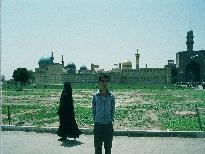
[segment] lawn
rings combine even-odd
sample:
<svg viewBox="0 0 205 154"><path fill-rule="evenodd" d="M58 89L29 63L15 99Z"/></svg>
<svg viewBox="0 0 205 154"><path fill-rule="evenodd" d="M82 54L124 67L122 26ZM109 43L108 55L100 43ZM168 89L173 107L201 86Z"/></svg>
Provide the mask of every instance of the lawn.
<svg viewBox="0 0 205 154"><path fill-rule="evenodd" d="M183 87L180 88L173 85L137 84L127 85L129 84L111 84L110 88L115 96L116 102L116 109L114 125L115 129L125 129L133 130L131 129L146 130L172 130L170 131L178 130L187 131L196 130L200 130L200 128L195 106L197 104L203 130L205 130L205 90L201 90ZM3 97L2 110L2 124L8 124L8 108L10 108L11 116L11 124L16 125L50 126L59 126L59 121L57 113L60 95L62 90L62 85L56 85L54 86L48 86L47 88L39 87L35 88L31 86L23 89L23 91L16 91L15 87L9 86L3 86L2 93ZM93 128L93 124L91 106L91 101L93 93L97 90L96 84L73 84L73 95L76 119L79 127Z"/></svg>

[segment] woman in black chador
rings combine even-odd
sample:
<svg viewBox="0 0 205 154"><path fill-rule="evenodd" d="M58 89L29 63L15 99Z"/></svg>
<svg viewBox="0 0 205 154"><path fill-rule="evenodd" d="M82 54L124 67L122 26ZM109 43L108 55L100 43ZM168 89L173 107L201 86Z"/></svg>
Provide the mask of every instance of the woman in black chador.
<svg viewBox="0 0 205 154"><path fill-rule="evenodd" d="M57 135L62 138L58 139L61 141L65 141L67 137L70 138L78 138L81 133L82 135L82 133L79 129L75 120L74 108L72 95L72 91L71 84L69 83L64 83L64 88L61 95L59 108L58 111L58 112L60 123L59 130L58 128Z"/></svg>

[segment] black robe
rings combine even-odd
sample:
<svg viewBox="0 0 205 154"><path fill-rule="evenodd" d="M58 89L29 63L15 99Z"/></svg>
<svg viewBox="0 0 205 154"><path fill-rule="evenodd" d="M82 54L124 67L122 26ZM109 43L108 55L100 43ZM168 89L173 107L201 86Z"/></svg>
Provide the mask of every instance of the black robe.
<svg viewBox="0 0 205 154"><path fill-rule="evenodd" d="M79 129L76 122L75 117L73 101L72 94L68 94L67 92L63 91L61 95L59 108L58 111L59 118L60 122L60 125L57 132L57 135L60 137L78 138L81 133L82 135L82 133Z"/></svg>

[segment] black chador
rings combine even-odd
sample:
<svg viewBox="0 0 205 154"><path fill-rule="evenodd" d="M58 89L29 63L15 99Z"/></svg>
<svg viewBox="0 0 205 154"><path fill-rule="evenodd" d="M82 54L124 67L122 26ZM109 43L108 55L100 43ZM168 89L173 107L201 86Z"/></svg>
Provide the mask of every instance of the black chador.
<svg viewBox="0 0 205 154"><path fill-rule="evenodd" d="M78 138L81 133L82 135L82 133L79 129L75 119L74 107L73 103L72 92L71 84L69 83L65 83L64 86L64 88L61 95L59 108L58 111L59 118L60 122L60 125L58 129L57 134L60 137L62 137L58 140L62 141L66 140L67 136L69 138Z"/></svg>

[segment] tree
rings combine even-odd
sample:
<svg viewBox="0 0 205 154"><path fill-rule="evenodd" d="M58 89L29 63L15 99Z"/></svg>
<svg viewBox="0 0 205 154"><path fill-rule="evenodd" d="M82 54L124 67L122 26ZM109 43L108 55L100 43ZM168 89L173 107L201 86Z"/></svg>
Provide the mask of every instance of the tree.
<svg viewBox="0 0 205 154"><path fill-rule="evenodd" d="M30 84L35 82L35 76L33 71L31 70L27 71L29 72L29 79L28 83Z"/></svg>
<svg viewBox="0 0 205 154"><path fill-rule="evenodd" d="M18 88L18 84L20 84L20 89L18 90L22 90L22 86L25 85L26 85L26 84L29 80L29 70L28 72L26 68L16 68L18 69L14 70L13 74L12 78L13 77L16 83L16 84Z"/></svg>

